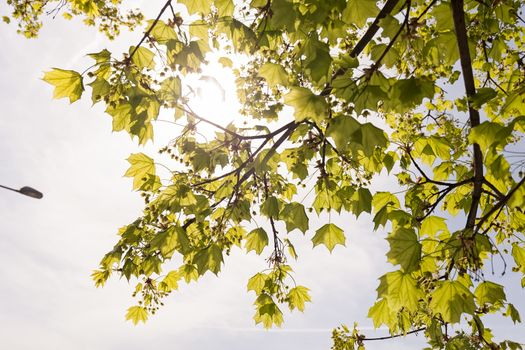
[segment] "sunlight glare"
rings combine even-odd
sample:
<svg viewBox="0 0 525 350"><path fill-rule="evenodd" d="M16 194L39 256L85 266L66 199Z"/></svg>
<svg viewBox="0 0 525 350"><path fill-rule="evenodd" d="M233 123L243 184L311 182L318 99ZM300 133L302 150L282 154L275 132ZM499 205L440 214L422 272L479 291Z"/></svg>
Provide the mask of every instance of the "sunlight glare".
<svg viewBox="0 0 525 350"><path fill-rule="evenodd" d="M189 105L195 113L204 118L225 127L232 122L239 122L241 118L239 114L240 105L237 98L235 81L235 77L232 71L216 62L211 62L204 67L202 74L196 75L190 82L189 78L186 82L192 91L192 93L189 97ZM200 125L199 129L203 128L206 131L211 130L210 126Z"/></svg>

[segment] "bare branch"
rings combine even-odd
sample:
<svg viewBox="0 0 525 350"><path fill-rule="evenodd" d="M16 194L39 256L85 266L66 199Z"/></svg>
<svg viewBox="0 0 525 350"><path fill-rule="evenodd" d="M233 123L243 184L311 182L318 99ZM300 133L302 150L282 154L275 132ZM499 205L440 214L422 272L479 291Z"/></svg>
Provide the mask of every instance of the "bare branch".
<svg viewBox="0 0 525 350"><path fill-rule="evenodd" d="M363 341L369 341L384 340L391 339L395 338L412 334L420 332L426 330L426 327L422 327L405 333L387 336L382 337L368 338L365 337L360 339Z"/></svg>
<svg viewBox="0 0 525 350"><path fill-rule="evenodd" d="M525 177L520 180L520 181L516 186L509 191L507 195L506 195L492 208L480 219L476 225L478 229L478 231L481 227L491 216L508 202L512 196L519 188L521 186L525 183Z"/></svg>
<svg viewBox="0 0 525 350"><path fill-rule="evenodd" d="M460 59L467 98L469 106L469 117L471 129L480 124L480 118L479 111L472 106L472 99L475 95L476 91L471 60L468 43L468 37L465 22L464 4L463 0L452 0L451 4L455 30L460 55ZM472 203L467 217L466 228L470 228L474 227L480 200L482 191L483 179L483 156L479 145L475 143L473 147L474 187L472 195Z"/></svg>

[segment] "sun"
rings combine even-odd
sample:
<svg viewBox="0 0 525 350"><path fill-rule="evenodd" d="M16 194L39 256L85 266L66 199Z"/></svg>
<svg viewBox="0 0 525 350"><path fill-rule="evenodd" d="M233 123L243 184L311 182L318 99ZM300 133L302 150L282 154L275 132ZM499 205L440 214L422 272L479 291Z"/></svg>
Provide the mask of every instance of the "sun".
<svg viewBox="0 0 525 350"><path fill-rule="evenodd" d="M240 105L237 96L235 80L235 75L231 69L223 66L215 60L210 60L210 63L202 67L202 73L189 77L185 81L189 91L189 100L188 105L195 113L201 117L225 127L232 122L239 122L241 118L239 113Z"/></svg>

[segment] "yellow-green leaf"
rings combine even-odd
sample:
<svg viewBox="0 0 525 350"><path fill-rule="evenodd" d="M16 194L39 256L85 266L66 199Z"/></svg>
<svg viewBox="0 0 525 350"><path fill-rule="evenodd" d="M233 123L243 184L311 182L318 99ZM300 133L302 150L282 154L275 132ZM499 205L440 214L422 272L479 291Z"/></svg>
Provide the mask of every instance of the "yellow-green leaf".
<svg viewBox="0 0 525 350"><path fill-rule="evenodd" d="M456 323L460 321L461 314L465 313L474 314L475 308L474 297L470 290L458 281L445 281L441 282L438 282L438 286L431 294L432 298L430 304L430 308L433 309L436 314L440 314L445 322Z"/></svg>
<svg viewBox="0 0 525 350"><path fill-rule="evenodd" d="M200 13L204 15L210 14L211 10L211 0L178 0L178 3L184 4L186 7L190 15L196 13Z"/></svg>
<svg viewBox="0 0 525 350"><path fill-rule="evenodd" d="M138 306L134 306L127 309L126 320L131 320L135 325L139 323L138 322L142 321L144 323L146 322L148 318L148 314L146 309L144 307Z"/></svg>
<svg viewBox="0 0 525 350"><path fill-rule="evenodd" d="M487 303L497 306L502 306L505 301L506 301L506 297L503 286L490 281L484 281L478 285L474 293L475 296L478 303L478 305L482 306Z"/></svg>
<svg viewBox="0 0 525 350"><path fill-rule="evenodd" d="M262 273L257 273L249 279L247 286L247 290L249 291L251 290L255 291L256 294L260 294L264 287L267 277L267 275Z"/></svg>
<svg viewBox="0 0 525 350"><path fill-rule="evenodd" d="M303 286L298 286L291 289L290 290L287 295L287 299L289 304L290 309L292 310L296 308L301 311L304 311L305 303L311 301L309 294L309 289Z"/></svg>
<svg viewBox="0 0 525 350"><path fill-rule="evenodd" d="M281 65L274 63L270 63L266 62L268 63L263 64L259 70L259 75L265 79L268 83L272 87L279 84L280 85L287 86L289 79L287 73Z"/></svg>
<svg viewBox="0 0 525 350"><path fill-rule="evenodd" d="M324 244L331 253L335 246L335 245L339 244L345 246L346 238L343 231L337 225L330 223L326 224L317 230L316 233L312 239L313 245L314 247L320 244Z"/></svg>
<svg viewBox="0 0 525 350"><path fill-rule="evenodd" d="M387 239L390 245L390 249L387 255L388 261L394 264L399 264L404 271L409 272L417 269L421 256L421 245L418 240L417 236L413 229L403 228L399 228L387 237Z"/></svg>
<svg viewBox="0 0 525 350"><path fill-rule="evenodd" d="M309 226L309 219L307 215L303 205L295 202L293 203L286 204L280 214L280 218L285 222L287 231L289 232L295 229L298 229L304 233L308 230Z"/></svg>
<svg viewBox="0 0 525 350"><path fill-rule="evenodd" d="M134 178L133 185L133 189L138 189L148 180L148 176L155 176L155 165L153 159L142 153L131 154L127 159L131 166L126 172L124 176Z"/></svg>
<svg viewBox="0 0 525 350"><path fill-rule="evenodd" d="M161 283L164 283L169 290L176 290L178 287L178 282L181 276L180 275L177 271L170 271L165 277L162 281Z"/></svg>
<svg viewBox="0 0 525 350"><path fill-rule="evenodd" d="M295 111L294 114L295 121L302 121L306 119L311 119L317 122L320 122L326 118L327 114L328 106L324 98L324 97L313 94L310 90L302 87L292 87L289 93L284 96L284 103L293 107Z"/></svg>
<svg viewBox="0 0 525 350"><path fill-rule="evenodd" d="M155 55L152 51L144 47L138 47L134 54L133 55L132 60L135 65L141 69L143 68L154 69L155 67L155 63L154 59ZM135 48L133 45L129 50L131 54Z"/></svg>
<svg viewBox="0 0 525 350"><path fill-rule="evenodd" d="M69 98L70 103L77 101L81 96L84 89L82 76L78 72L71 70L65 70L57 68L53 68L52 70L44 74L43 80L55 87L54 90L53 97L57 99L62 98Z"/></svg>
<svg viewBox="0 0 525 350"><path fill-rule="evenodd" d="M249 233L246 238L245 247L248 253L253 250L260 255L265 247L267 246L269 241L268 236L265 230L261 228L256 228Z"/></svg>

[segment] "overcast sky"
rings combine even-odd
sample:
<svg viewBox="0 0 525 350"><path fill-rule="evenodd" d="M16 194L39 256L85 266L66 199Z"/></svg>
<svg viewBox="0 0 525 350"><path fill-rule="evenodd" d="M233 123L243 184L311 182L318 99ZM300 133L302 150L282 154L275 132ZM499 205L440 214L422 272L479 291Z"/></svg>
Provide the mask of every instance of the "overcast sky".
<svg viewBox="0 0 525 350"><path fill-rule="evenodd" d="M52 67L81 70L89 64L86 53L98 51L107 46L124 50L117 42L109 44L95 30L57 19L46 24L37 40L27 40L16 34L14 25L1 24L0 85L0 184L18 188L27 184L44 192L44 199L37 200L4 190L0 192L0 347L4 349L142 349L146 347L169 346L176 349L295 349L314 350L330 348L330 330L342 323L351 325L357 320L366 334L379 335L369 330L373 324L365 317L376 296L377 277L393 268L386 264L384 233L372 233L371 218L364 214L357 220L345 215L333 220L347 231L347 248L337 247L331 256L323 246L312 250L309 238L297 233L291 234L298 241L300 260L292 263L298 283L310 287L313 303L307 305L305 312L285 313L285 323L281 329L266 331L252 321L254 294L245 292L248 277L267 267L264 258L234 249L218 278L208 273L201 281L181 288L168 297L163 308L144 325L134 326L124 319L126 309L133 304L132 287L124 280L112 279L105 288L95 289L89 274L115 242L117 229L139 217L143 203L139 195L131 191L131 180L122 177L128 165L125 160L131 152L144 151L153 154L154 148L140 149L124 133L111 133L111 122L100 106L92 108L89 97L70 106L66 100L52 100L52 87L40 80L44 72ZM370 344L369 349L418 349L422 347L421 336ZM509 335L525 343L523 328L508 329L512 322L505 320L495 324L495 334ZM140 32L126 36L128 46L140 38ZM523 299L523 292L515 288L510 294Z"/></svg>

